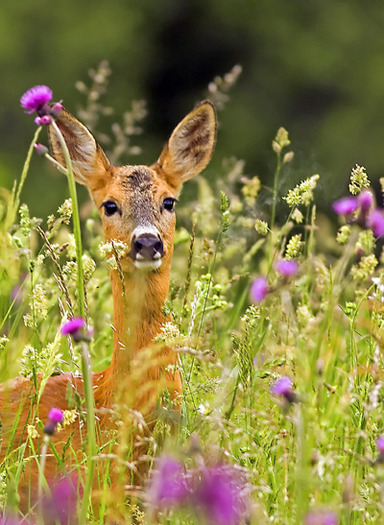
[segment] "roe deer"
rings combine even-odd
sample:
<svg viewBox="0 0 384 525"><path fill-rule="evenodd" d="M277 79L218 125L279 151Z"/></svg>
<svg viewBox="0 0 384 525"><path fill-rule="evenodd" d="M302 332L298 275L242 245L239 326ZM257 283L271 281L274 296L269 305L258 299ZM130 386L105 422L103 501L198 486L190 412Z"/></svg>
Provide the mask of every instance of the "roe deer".
<svg viewBox="0 0 384 525"><path fill-rule="evenodd" d="M209 101L203 101L178 124L155 164L148 167L143 165L115 167L110 164L105 154L88 129L64 109L56 121L68 146L76 181L86 186L101 216L106 241L122 241L128 248L118 259L118 269L110 270L113 298L113 353L111 365L102 372L93 374L95 405L99 420L99 444L103 445L108 430L116 428L110 414L118 394L121 402L147 415L154 411L159 392L158 385L165 375L168 389L175 400L182 391L181 378L176 366L177 352L164 348L158 349L154 360L146 365L145 377L135 377L135 367L149 358L145 350L159 333L166 318L162 309L168 294L175 227L174 205L184 182L202 171L210 160L215 143L217 123L214 107ZM27 446L24 456L35 455L28 441L26 427L37 415L44 423L52 406L68 410L71 391L83 397L83 378L70 373L52 376L48 380L37 407L32 403L36 394L31 382L26 378L17 378L4 386L0 392L0 405L2 425L2 444L0 458L2 462L8 449ZM76 453L80 450L86 427L78 420L51 437L60 457L64 455L65 471L76 470ZM21 473L19 487L21 508L27 508L28 502L36 497L38 467L36 457L26 462L25 471ZM54 129L50 125L49 136L52 149L57 162L65 165L62 149ZM50 454L47 458L45 473L47 479L53 479L58 470L57 460ZM34 451L38 456L43 437L32 439ZM140 394L131 391L141 382ZM72 450L69 454L65 445L68 441ZM130 400L123 399L129 394Z"/></svg>

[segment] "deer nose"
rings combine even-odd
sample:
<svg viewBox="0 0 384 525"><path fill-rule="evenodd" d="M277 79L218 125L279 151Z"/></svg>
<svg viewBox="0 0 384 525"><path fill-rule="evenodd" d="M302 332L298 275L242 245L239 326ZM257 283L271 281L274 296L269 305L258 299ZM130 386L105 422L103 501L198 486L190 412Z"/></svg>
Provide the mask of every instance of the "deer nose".
<svg viewBox="0 0 384 525"><path fill-rule="evenodd" d="M132 240L132 250L133 258L139 261L151 261L162 258L164 255L164 249L162 240L157 236L151 233L143 233L138 236L134 236Z"/></svg>

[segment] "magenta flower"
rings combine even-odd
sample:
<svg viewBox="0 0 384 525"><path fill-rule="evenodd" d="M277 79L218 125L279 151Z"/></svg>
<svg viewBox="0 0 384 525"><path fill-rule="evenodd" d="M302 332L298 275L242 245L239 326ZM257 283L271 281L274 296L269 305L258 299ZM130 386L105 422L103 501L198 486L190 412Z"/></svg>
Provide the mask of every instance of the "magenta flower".
<svg viewBox="0 0 384 525"><path fill-rule="evenodd" d="M379 451L379 453L383 454L384 452L384 436L382 435L381 437L380 435L376 442L376 445Z"/></svg>
<svg viewBox="0 0 384 525"><path fill-rule="evenodd" d="M158 460L156 471L153 472L148 489L148 498L151 506L160 508L169 507L183 503L187 496L188 490L183 466L180 462L169 456L164 456Z"/></svg>
<svg viewBox="0 0 384 525"><path fill-rule="evenodd" d="M292 380L288 376L284 376L278 380L271 388L271 393L275 394L276 395L280 395L285 396L288 392L292 390Z"/></svg>
<svg viewBox="0 0 384 525"><path fill-rule="evenodd" d="M62 410L54 407L54 408L51 409L48 415L49 420L55 423L55 424L60 423L62 423L64 418Z"/></svg>
<svg viewBox="0 0 384 525"><path fill-rule="evenodd" d="M359 203L356 197L345 197L338 200L334 202L332 206L335 212L339 215L350 215L356 211L359 207Z"/></svg>
<svg viewBox="0 0 384 525"><path fill-rule="evenodd" d="M374 207L375 203L375 197L373 193L372 192L368 190L364 190L357 196L357 200L362 214L365 215Z"/></svg>
<svg viewBox="0 0 384 525"><path fill-rule="evenodd" d="M51 124L52 120L50 116L48 115L45 115L41 116L37 116L34 120L35 124L38 126L42 126Z"/></svg>
<svg viewBox="0 0 384 525"><path fill-rule="evenodd" d="M59 102L57 102L53 104L50 109L50 115L55 119L59 117L63 109L63 105Z"/></svg>
<svg viewBox="0 0 384 525"><path fill-rule="evenodd" d="M77 522L76 517L77 493L76 489L77 485L77 480L75 474L69 478L63 478L53 486L51 494L43 499L42 506L44 514L44 523L53 523L68 524Z"/></svg>
<svg viewBox="0 0 384 525"><path fill-rule="evenodd" d="M275 269L285 277L290 277L296 274L298 270L299 266L297 262L293 260L279 260L275 265Z"/></svg>
<svg viewBox="0 0 384 525"><path fill-rule="evenodd" d="M33 87L24 93L20 99L20 103L23 108L30 114L41 111L47 103L48 104L52 99L52 90L48 87L44 85L38 85Z"/></svg>
<svg viewBox="0 0 384 525"><path fill-rule="evenodd" d="M192 496L192 505L198 509L203 513L209 524L216 525L237 525L245 515L247 508L248 496L249 496L245 481L241 479L240 474L231 465L219 465L215 467L204 468L201 472L198 486L196 487Z"/></svg>
<svg viewBox="0 0 384 525"><path fill-rule="evenodd" d="M328 510L316 510L308 512L304 519L304 525L337 525L338 521L337 515Z"/></svg>
<svg viewBox="0 0 384 525"><path fill-rule="evenodd" d="M272 394L280 396L290 403L297 401L297 396L295 392L292 387L293 384L291 379L287 376L282 376L277 382L273 384L270 390Z"/></svg>
<svg viewBox="0 0 384 525"><path fill-rule="evenodd" d="M57 408L54 407L49 411L48 416L48 421L45 426L44 429L45 434L52 435L54 434L58 423L62 423L64 418L63 411Z"/></svg>
<svg viewBox="0 0 384 525"><path fill-rule="evenodd" d="M256 303L259 302L263 301L268 293L268 285L266 280L264 277L260 277L255 279L251 286L250 291L251 300Z"/></svg>
<svg viewBox="0 0 384 525"><path fill-rule="evenodd" d="M374 209L369 215L366 222L366 226L372 230L375 236L376 237L380 237L384 236L384 213L383 211L378 209Z"/></svg>
<svg viewBox="0 0 384 525"><path fill-rule="evenodd" d="M62 326L61 331L61 335L71 335L76 342L77 342L85 338L82 333L82 330L85 326L85 322L81 317L76 317L69 320Z"/></svg>

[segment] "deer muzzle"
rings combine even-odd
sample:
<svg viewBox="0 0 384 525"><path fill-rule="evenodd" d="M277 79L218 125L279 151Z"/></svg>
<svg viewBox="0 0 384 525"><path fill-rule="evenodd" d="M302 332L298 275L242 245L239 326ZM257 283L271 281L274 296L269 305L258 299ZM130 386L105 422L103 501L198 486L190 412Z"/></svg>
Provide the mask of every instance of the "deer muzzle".
<svg viewBox="0 0 384 525"><path fill-rule="evenodd" d="M133 260L136 267L142 269L156 269L160 267L162 262L162 259L165 253L163 244L159 232L134 232L132 238L130 256Z"/></svg>

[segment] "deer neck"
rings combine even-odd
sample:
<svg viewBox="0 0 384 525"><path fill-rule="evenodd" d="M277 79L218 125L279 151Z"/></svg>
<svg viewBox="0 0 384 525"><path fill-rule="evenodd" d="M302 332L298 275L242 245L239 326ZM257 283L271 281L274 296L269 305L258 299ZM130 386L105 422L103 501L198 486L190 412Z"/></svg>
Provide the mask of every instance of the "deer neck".
<svg viewBox="0 0 384 525"><path fill-rule="evenodd" d="M111 367L111 374L115 377L129 372L131 363L138 355L141 350L150 346L154 338L161 332L161 328L166 320L163 308L168 295L170 275L170 263L157 272L144 272L136 269L129 273L120 273L116 270L111 270L111 277L114 313L114 329L113 352Z"/></svg>

